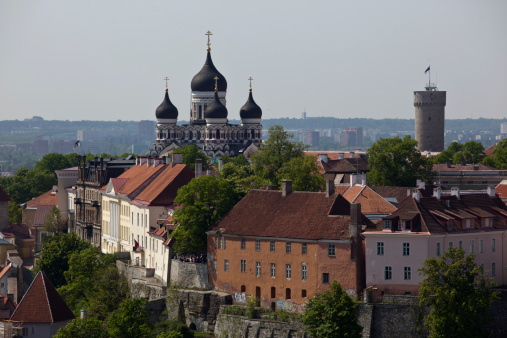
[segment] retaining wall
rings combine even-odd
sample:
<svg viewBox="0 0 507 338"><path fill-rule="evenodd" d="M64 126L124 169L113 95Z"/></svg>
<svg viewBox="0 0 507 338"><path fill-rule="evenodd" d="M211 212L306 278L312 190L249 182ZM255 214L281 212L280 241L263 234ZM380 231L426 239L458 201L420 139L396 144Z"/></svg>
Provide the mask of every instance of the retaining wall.
<svg viewBox="0 0 507 338"><path fill-rule="evenodd" d="M200 263L182 262L176 259L171 259L171 270L170 279L171 283L175 283L177 285L182 285L183 287L192 288L210 289L208 278L209 271L206 263Z"/></svg>

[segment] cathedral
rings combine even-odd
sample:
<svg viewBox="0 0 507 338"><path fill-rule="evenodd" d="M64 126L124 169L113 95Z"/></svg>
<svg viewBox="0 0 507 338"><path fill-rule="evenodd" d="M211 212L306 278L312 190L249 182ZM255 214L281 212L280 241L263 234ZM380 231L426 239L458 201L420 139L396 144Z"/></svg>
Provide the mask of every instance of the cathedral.
<svg viewBox="0 0 507 338"><path fill-rule="evenodd" d="M210 39L211 32L207 31L208 43L206 60L201 70L193 78L191 82L190 124L177 125L178 110L170 100L167 85L167 76L164 100L156 110L156 141L149 153L150 156L164 156L179 147L194 144L198 147L207 155L212 158L219 158L223 155L233 157L243 153L248 159L262 142L262 127L261 122L262 110L255 102L252 95L251 78L248 99L239 112L241 124L228 124L228 112L226 105L227 82L224 76L216 69L211 58Z"/></svg>

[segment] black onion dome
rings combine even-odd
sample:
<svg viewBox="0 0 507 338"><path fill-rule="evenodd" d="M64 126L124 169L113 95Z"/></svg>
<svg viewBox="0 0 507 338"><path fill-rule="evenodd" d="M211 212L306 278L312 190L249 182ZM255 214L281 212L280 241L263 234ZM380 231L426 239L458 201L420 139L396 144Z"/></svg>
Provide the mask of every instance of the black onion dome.
<svg viewBox="0 0 507 338"><path fill-rule="evenodd" d="M250 90L248 99L246 103L241 107L240 111L240 115L241 119L248 119L261 118L262 116L262 112L261 108L257 105L253 98L252 93Z"/></svg>
<svg viewBox="0 0 507 338"><path fill-rule="evenodd" d="M160 104L156 110L156 118L159 119L177 119L178 115L178 110L172 103L169 98L168 91L166 90L164 99L162 103Z"/></svg>
<svg viewBox="0 0 507 338"><path fill-rule="evenodd" d="M214 78L218 76L218 91L227 91L227 82L225 78L215 67L212 61L210 52L208 50L206 61L204 65L200 71L193 78L191 82L191 91L210 92L215 91L215 82Z"/></svg>
<svg viewBox="0 0 507 338"><path fill-rule="evenodd" d="M227 118L228 114L227 108L221 103L218 97L218 93L216 92L215 92L214 100L212 102L206 109L204 115L205 119L212 118Z"/></svg>

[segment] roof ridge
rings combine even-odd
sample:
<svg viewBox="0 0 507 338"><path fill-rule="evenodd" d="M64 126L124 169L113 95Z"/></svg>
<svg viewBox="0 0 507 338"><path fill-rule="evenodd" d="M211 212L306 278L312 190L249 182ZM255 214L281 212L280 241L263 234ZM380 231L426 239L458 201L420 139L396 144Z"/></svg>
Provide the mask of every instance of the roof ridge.
<svg viewBox="0 0 507 338"><path fill-rule="evenodd" d="M40 273L42 273L42 278L43 288L45 293L46 299L49 309L49 313L51 317L51 322L54 323L53 313L52 308L50 303L49 298L47 291L46 282L44 277L45 277L41 269Z"/></svg>

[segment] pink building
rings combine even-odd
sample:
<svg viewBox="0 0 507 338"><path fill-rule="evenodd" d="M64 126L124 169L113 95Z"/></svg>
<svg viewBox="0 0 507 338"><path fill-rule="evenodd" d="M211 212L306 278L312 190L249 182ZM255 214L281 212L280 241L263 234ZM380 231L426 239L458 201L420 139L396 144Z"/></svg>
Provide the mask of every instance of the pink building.
<svg viewBox="0 0 507 338"><path fill-rule="evenodd" d="M497 285L507 285L507 255L506 251L507 207L495 193L493 189L489 189L488 193L460 194L456 188L450 196L442 196L439 188L435 188L433 197L420 197L420 191L414 191L413 196L401 202L398 210L379 223L376 230L364 232L365 242L366 285L378 288L380 294L418 294L419 284L423 279L418 272L425 259L431 257L438 258L450 247L461 247L468 253L476 255L476 262L482 265L485 273L491 277Z"/></svg>

